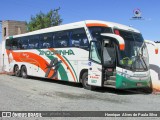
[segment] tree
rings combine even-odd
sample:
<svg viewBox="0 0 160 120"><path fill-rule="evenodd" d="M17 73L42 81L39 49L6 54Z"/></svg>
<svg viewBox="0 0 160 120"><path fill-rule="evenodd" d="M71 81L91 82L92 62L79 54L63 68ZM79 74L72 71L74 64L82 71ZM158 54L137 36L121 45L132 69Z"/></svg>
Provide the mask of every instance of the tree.
<svg viewBox="0 0 160 120"><path fill-rule="evenodd" d="M62 22L62 20L59 14L59 12L60 8L56 9L52 10L52 9L47 13L45 14L41 12L35 15L36 16L31 16L31 19L29 23L28 21L27 28L28 26L28 31L32 31L40 29L49 27L54 26L60 25Z"/></svg>

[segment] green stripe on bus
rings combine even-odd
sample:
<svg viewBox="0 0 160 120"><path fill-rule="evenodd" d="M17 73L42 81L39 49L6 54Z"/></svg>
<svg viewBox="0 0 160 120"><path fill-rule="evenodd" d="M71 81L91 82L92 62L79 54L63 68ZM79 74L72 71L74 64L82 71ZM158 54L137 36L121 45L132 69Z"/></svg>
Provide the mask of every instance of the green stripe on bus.
<svg viewBox="0 0 160 120"><path fill-rule="evenodd" d="M118 74L116 74L116 88L119 89L123 89L134 88L138 88L147 87L150 81L150 79L143 80L139 81L141 80L135 80L129 79L125 77ZM137 86L137 83L141 84L139 85L141 86Z"/></svg>
<svg viewBox="0 0 160 120"><path fill-rule="evenodd" d="M74 73L76 77L78 83L78 78L74 69L72 65L69 61L65 56L63 56L65 59L69 64L74 72Z"/></svg>
<svg viewBox="0 0 160 120"><path fill-rule="evenodd" d="M58 71L62 80L67 81L69 80L66 72L63 66L62 65L61 63L60 66L58 69ZM51 60L55 58L54 56L45 56L47 57ZM41 52L41 50L37 50L40 52Z"/></svg>
<svg viewBox="0 0 160 120"><path fill-rule="evenodd" d="M62 80L68 81L68 77L64 68L61 63L60 66L58 69L58 71L60 75ZM55 58L56 57L51 56L46 56L51 60Z"/></svg>

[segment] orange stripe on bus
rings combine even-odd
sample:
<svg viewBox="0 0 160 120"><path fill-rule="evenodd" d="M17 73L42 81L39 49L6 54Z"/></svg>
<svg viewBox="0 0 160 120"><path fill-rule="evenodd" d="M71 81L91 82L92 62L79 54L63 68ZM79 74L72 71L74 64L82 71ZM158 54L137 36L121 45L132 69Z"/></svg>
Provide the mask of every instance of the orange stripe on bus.
<svg viewBox="0 0 160 120"><path fill-rule="evenodd" d="M40 67L46 74L47 69L47 65L49 65L49 63L44 59L38 55L33 53L27 52L19 52L7 51L8 56L9 58L9 54L12 54L13 58L13 60L15 60L17 62L26 62L32 64L33 64L38 67ZM54 72L54 70L51 71L53 72L50 72L49 76L51 76Z"/></svg>
<svg viewBox="0 0 160 120"><path fill-rule="evenodd" d="M14 59L18 62L25 62L36 65L36 66L41 68L46 74L47 71L47 65L49 65L49 63L44 59L38 55L33 53L28 52L24 52L16 53L18 52L14 53L13 52ZM48 76L49 79L52 75L53 75L55 71L52 69L51 70Z"/></svg>
<svg viewBox="0 0 160 120"><path fill-rule="evenodd" d="M61 59L64 64L66 65L70 72L75 82L76 80L76 79L71 69L67 63L63 58L61 55L57 54L56 53L57 58L58 56L60 60ZM48 49L51 51L56 51L52 48Z"/></svg>
<svg viewBox="0 0 160 120"><path fill-rule="evenodd" d="M120 44L119 47L122 52L125 48L125 44Z"/></svg>
<svg viewBox="0 0 160 120"><path fill-rule="evenodd" d="M51 69L49 74L48 77L49 78L51 78L55 71L52 69Z"/></svg>
<svg viewBox="0 0 160 120"><path fill-rule="evenodd" d="M87 23L86 26L89 27L99 26L104 27L109 27L105 24L99 23Z"/></svg>
<svg viewBox="0 0 160 120"><path fill-rule="evenodd" d="M159 51L157 47L155 50L155 54L158 54L158 50Z"/></svg>

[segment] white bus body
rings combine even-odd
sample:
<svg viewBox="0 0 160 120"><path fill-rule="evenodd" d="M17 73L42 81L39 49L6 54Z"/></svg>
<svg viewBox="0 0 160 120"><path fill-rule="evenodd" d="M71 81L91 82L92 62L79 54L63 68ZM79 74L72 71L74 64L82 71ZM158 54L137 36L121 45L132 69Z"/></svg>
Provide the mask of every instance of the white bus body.
<svg viewBox="0 0 160 120"><path fill-rule="evenodd" d="M152 83L152 87L154 91L160 91L160 63L159 65L160 59L160 53L158 50L158 54L154 52L153 52L155 48L155 45L148 43L147 44L147 45L149 56L150 71ZM160 47L160 44L158 43L154 43L158 49L159 51Z"/></svg>
<svg viewBox="0 0 160 120"><path fill-rule="evenodd" d="M102 21L92 20L87 20L89 21L84 21L43 29L19 35L11 36L7 38L5 46L4 61L4 70L8 72L13 72L17 76L21 76L25 78L29 76L43 77L57 80L61 80L75 82L80 82L83 84L84 88L91 89L95 86L104 87L113 87L119 89L150 87L150 75L148 67L148 63L146 62L148 58L147 51L140 49L146 49L146 47L139 31L133 28L123 25L115 23ZM145 53L145 62L139 54L139 50ZM111 52L108 57L107 52Z"/></svg>

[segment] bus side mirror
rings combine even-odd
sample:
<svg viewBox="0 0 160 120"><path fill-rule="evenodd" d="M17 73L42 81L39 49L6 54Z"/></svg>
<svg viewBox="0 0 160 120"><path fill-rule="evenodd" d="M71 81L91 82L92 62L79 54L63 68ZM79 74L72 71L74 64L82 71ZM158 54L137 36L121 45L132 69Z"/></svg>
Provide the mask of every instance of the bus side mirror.
<svg viewBox="0 0 160 120"><path fill-rule="evenodd" d="M158 54L159 50L158 47L155 42L149 40L145 40L146 45L147 44L150 44L154 46L155 48L155 54Z"/></svg>

